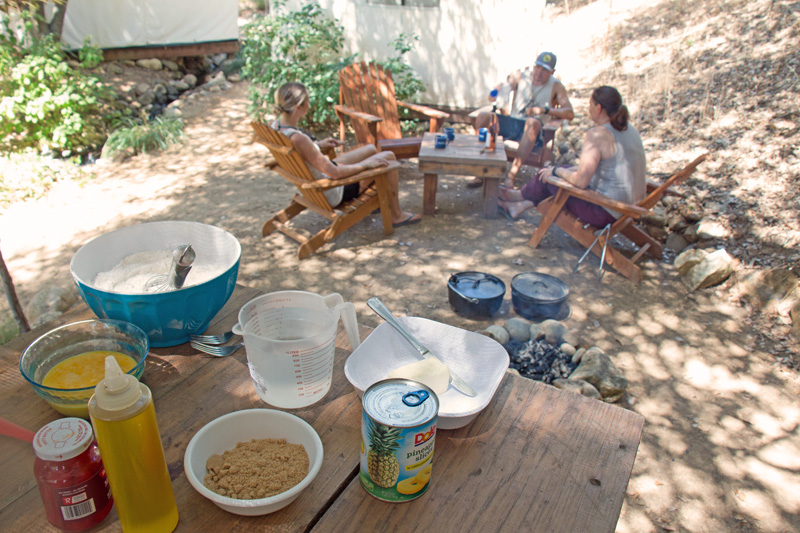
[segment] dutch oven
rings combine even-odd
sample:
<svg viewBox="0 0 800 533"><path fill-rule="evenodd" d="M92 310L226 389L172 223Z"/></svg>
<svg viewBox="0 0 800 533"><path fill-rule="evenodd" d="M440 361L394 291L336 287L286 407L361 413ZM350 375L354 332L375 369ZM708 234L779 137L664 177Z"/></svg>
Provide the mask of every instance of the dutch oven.
<svg viewBox="0 0 800 533"><path fill-rule="evenodd" d="M448 296L451 307L457 313L468 318L488 318L499 310L502 304L506 289L505 283L497 277L490 274L479 272L459 272L451 275L448 282Z"/></svg>
<svg viewBox="0 0 800 533"><path fill-rule="evenodd" d="M550 275L534 272L526 272L515 275L511 282L512 294L512 304L517 314L529 320L559 319L567 308L565 303L569 294L569 288L563 281L556 277Z"/></svg>

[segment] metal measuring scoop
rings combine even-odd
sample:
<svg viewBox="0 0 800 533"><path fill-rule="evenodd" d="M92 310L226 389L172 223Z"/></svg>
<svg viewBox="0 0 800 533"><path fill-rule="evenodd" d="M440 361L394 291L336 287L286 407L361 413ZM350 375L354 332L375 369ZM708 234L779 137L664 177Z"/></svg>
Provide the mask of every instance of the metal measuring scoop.
<svg viewBox="0 0 800 533"><path fill-rule="evenodd" d="M172 253L172 260L170 270L168 274L155 276L149 279L145 285L146 292L163 292L169 290L173 290L180 289L183 285L188 274L196 258L196 254L191 245L181 245L174 249Z"/></svg>

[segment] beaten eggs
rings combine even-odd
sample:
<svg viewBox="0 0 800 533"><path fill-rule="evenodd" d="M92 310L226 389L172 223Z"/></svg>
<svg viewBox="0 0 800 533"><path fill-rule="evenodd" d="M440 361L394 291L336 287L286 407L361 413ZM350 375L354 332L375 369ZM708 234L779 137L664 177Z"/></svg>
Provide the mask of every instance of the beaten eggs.
<svg viewBox="0 0 800 533"><path fill-rule="evenodd" d="M63 389L75 389L95 386L104 377L105 369L104 364L106 356L114 356L122 371L126 373L136 366L136 361L130 356L115 351L94 351L84 353L68 358L54 366L44 377L42 384L47 387Z"/></svg>

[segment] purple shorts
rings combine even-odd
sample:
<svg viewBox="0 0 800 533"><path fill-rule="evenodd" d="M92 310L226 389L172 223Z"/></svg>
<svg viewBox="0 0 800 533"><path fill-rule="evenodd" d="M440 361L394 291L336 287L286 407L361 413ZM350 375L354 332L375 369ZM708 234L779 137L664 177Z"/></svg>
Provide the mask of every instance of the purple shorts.
<svg viewBox="0 0 800 533"><path fill-rule="evenodd" d="M595 227L600 228L604 227L608 224L613 224L617 219L602 207L578 198L570 197L567 201L565 207L577 218L581 221ZM536 176L521 188L522 197L532 202L536 205L543 200L556 194L559 188L554 185L545 183Z"/></svg>

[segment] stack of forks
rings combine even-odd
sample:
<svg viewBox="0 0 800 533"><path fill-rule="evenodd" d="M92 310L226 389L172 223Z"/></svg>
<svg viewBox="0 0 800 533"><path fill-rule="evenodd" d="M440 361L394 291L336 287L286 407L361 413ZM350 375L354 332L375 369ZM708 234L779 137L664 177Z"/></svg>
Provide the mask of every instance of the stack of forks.
<svg viewBox="0 0 800 533"><path fill-rule="evenodd" d="M219 334L193 335L190 336L190 345L197 350L216 357L224 357L232 354L244 345L243 341L230 345L225 345L234 335L232 331Z"/></svg>

